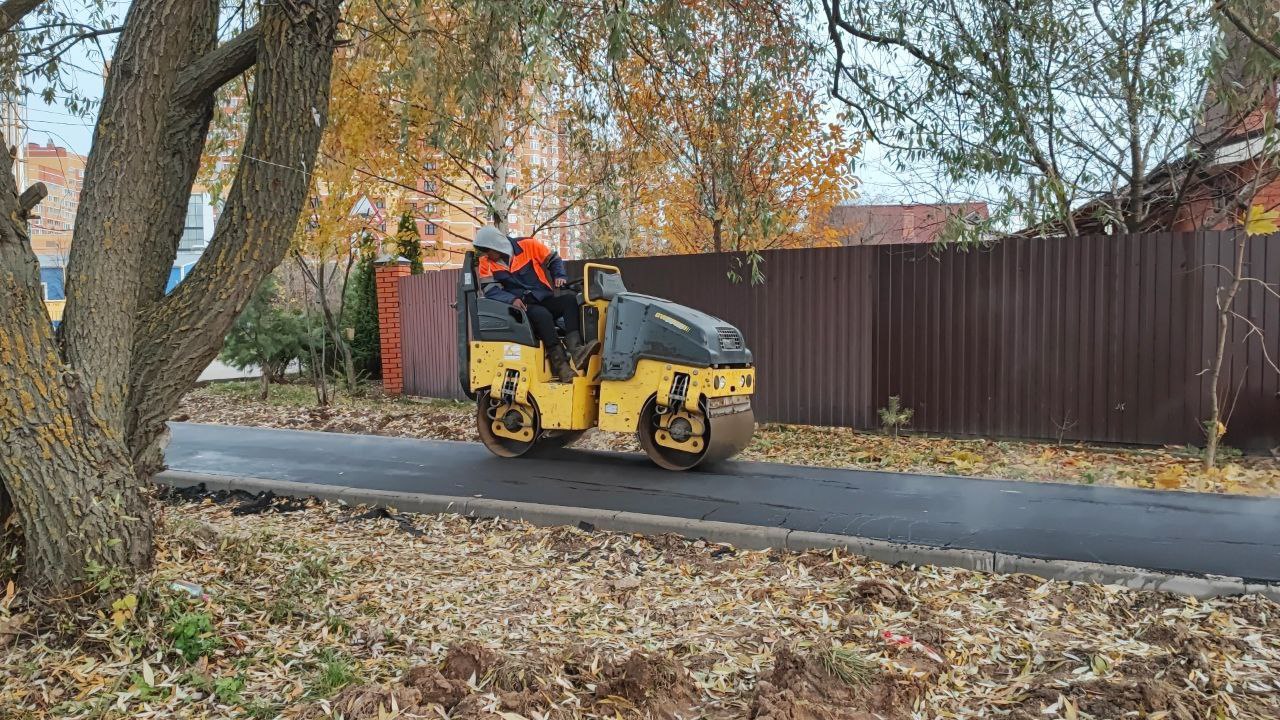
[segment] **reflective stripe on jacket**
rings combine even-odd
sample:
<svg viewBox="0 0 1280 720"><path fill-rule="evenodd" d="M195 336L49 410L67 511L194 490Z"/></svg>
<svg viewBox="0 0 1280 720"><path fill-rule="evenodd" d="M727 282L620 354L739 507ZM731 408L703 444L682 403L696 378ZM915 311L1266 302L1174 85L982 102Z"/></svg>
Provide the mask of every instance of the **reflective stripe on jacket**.
<svg viewBox="0 0 1280 720"><path fill-rule="evenodd" d="M527 302L541 302L553 295L553 281L558 278L566 278L563 262L557 253L532 236L511 240L512 251L508 262L492 261L482 255L479 260L478 271L481 288L485 296L508 303L521 299Z"/></svg>

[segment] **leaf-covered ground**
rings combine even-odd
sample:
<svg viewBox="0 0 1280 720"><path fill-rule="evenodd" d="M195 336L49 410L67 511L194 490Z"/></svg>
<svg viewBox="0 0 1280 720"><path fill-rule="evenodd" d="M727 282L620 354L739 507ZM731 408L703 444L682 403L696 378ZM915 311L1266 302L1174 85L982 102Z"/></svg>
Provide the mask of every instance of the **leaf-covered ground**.
<svg viewBox="0 0 1280 720"><path fill-rule="evenodd" d="M891 470L1089 484L1261 495L1280 495L1280 461L1272 457L1232 457L1220 467L1204 472L1195 449L1113 449L1070 444L953 439L913 435L892 436L844 429L772 424L760 426L750 446L739 456L743 459L828 467ZM476 441L473 405L453 402L383 398L372 387L365 397L340 396L332 407L316 408L312 390L305 386L276 386L270 401L257 401L257 383L228 383L199 388L187 396L174 419L200 422L423 438ZM640 452L634 436L590 431L575 447Z"/></svg>
<svg viewBox="0 0 1280 720"><path fill-rule="evenodd" d="M259 502L225 498L172 498L162 509L155 571L138 584L112 584L99 605L71 619L0 578L0 718L493 718L741 718L853 720L958 718L1187 720L1280 718L1280 605L1255 597L1198 602L1190 598L931 567L892 567L837 553L749 552L707 543L442 516L417 516L294 501Z"/></svg>

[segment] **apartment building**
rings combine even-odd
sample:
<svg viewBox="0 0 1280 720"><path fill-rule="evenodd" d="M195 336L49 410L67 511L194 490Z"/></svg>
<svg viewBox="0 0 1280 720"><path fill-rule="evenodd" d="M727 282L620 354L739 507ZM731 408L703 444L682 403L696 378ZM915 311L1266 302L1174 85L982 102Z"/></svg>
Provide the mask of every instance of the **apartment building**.
<svg viewBox="0 0 1280 720"><path fill-rule="evenodd" d="M579 215L573 209L563 210L573 199L566 191L566 146L560 127L531 127L514 153L509 171L508 192L517 196L511 207L508 219L509 232L515 236L535 235L565 259L577 258L576 232L571 226ZM489 222L488 212L480 200L494 191L492 177L446 177L446 163L427 163L416 184L416 193L403 192L396 200L415 218L420 241L423 245L424 267L437 269L459 266L478 228ZM394 221L389 229L394 232Z"/></svg>

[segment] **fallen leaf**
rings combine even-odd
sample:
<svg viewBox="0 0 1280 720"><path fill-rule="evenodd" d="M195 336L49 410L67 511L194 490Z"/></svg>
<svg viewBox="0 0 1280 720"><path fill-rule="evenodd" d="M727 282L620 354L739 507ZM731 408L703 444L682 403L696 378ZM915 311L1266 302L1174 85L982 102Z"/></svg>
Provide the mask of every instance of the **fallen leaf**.
<svg viewBox="0 0 1280 720"><path fill-rule="evenodd" d="M1173 489L1181 487L1187 475L1185 466L1181 465L1169 465L1162 470L1154 477L1154 482L1157 487L1165 489Z"/></svg>

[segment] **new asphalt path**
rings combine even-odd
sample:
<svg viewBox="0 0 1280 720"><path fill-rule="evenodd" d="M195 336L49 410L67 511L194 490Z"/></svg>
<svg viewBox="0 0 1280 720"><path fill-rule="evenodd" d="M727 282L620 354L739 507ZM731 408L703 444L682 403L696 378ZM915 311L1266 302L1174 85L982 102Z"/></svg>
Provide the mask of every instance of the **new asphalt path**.
<svg viewBox="0 0 1280 720"><path fill-rule="evenodd" d="M972 549L1043 559L1119 565L1185 575L1223 575L1257 583L1280 583L1280 499L820 468L730 461L711 469L676 474L656 468L640 455L564 450L544 458L510 460L493 457L480 444L312 432L175 423L166 459L173 470L382 490L620 511L790 529L944 548Z"/></svg>

